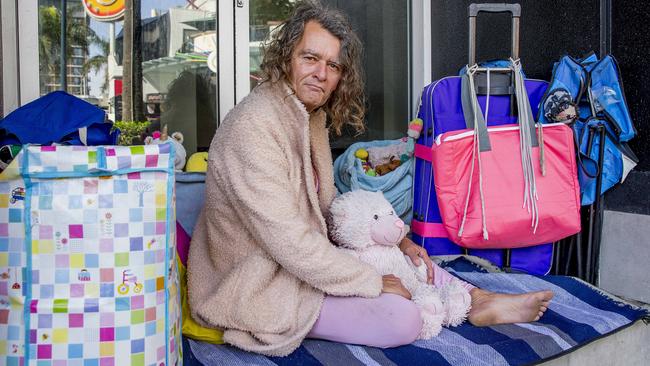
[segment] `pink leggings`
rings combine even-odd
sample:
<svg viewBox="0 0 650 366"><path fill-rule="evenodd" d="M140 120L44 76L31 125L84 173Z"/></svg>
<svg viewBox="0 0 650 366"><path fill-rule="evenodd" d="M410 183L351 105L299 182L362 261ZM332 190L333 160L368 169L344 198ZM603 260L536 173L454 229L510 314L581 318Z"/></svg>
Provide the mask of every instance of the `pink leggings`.
<svg viewBox="0 0 650 366"><path fill-rule="evenodd" d="M307 337L344 343L370 346L383 348L394 347L411 343L417 338L422 327L422 321L419 310L413 302L401 296L383 292L378 298L344 297L326 296L318 319ZM434 284L437 288L456 278L441 268L434 264ZM461 281L464 287L470 290L474 288L471 284Z"/></svg>

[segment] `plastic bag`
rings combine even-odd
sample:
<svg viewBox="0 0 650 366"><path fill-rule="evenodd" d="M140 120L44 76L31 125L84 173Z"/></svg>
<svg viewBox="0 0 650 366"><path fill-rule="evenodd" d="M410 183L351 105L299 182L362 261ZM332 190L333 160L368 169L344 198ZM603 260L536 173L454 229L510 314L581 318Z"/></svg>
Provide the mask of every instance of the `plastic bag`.
<svg viewBox="0 0 650 366"><path fill-rule="evenodd" d="M368 142L359 142L351 145L342 155L338 157L334 163L334 178L337 189L342 193L354 190L381 191L389 202L392 204L396 212L404 222L410 223L412 216L412 196L413 176L412 169L413 159L412 157L405 161L396 169L389 173L382 176L372 176L366 175L361 163L361 160L355 157L355 151L360 148L379 147L394 144L404 143L401 138L396 140L380 140Z"/></svg>

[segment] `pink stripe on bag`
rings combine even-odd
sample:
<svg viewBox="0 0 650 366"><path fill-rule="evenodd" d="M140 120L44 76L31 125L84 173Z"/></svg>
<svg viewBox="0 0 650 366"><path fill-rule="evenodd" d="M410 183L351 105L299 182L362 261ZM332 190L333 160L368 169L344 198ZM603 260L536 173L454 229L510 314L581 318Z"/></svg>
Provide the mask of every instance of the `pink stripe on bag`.
<svg viewBox="0 0 650 366"><path fill-rule="evenodd" d="M441 223L428 223L419 221L414 219L411 223L412 232L422 237L427 238L447 238L448 234L443 224Z"/></svg>
<svg viewBox="0 0 650 366"><path fill-rule="evenodd" d="M187 261L190 243L191 239L190 237L180 224L180 223L176 222L176 232L177 236L176 241L177 253L183 265L187 266Z"/></svg>
<svg viewBox="0 0 650 366"><path fill-rule="evenodd" d="M432 158L432 155L431 148L421 144L415 144L414 153L415 157L418 158L422 159L426 161L431 162Z"/></svg>

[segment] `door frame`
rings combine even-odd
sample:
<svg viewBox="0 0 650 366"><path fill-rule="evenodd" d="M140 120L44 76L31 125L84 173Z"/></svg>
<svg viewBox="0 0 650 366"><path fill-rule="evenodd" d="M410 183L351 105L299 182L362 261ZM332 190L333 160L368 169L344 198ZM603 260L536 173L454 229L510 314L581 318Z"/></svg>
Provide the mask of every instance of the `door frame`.
<svg viewBox="0 0 650 366"><path fill-rule="evenodd" d="M40 97L39 84L38 23L38 0L0 0L1 14L0 23L2 42L2 84L3 112L5 116L17 108Z"/></svg>

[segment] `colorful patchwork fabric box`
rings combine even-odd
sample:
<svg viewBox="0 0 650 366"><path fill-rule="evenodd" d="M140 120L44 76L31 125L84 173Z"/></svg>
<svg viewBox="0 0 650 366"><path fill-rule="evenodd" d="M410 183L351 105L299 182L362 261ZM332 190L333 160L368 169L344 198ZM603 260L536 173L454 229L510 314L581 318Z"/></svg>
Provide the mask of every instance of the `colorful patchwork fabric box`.
<svg viewBox="0 0 650 366"><path fill-rule="evenodd" d="M26 146L7 169L0 174L0 365L104 366L141 365L176 365L182 362L180 335L180 298L175 250L175 233L173 149L171 144L127 147Z"/></svg>

